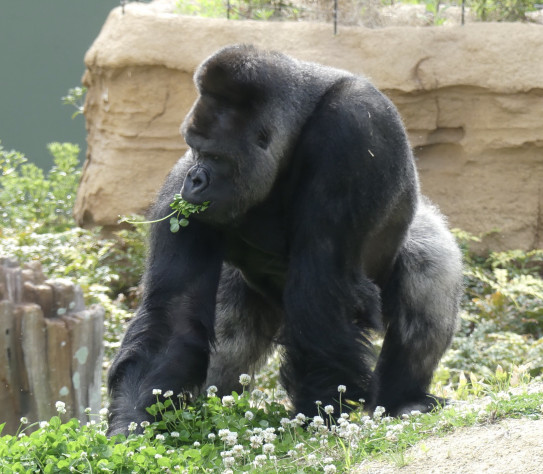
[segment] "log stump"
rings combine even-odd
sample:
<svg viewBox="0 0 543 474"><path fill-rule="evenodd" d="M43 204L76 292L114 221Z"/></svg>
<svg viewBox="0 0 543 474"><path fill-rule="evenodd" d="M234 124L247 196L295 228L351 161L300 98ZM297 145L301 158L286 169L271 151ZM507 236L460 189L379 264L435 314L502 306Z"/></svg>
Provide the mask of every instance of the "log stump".
<svg viewBox="0 0 543 474"><path fill-rule="evenodd" d="M22 268L13 260L0 257L0 424L6 423L2 434L15 433L20 424L21 417L25 417L31 422L47 420L56 413L55 402L60 401L65 403L66 413L60 416L65 420L74 417L85 423L88 419L85 409L90 408L92 414L97 414L101 404L101 374L103 354L104 310L98 304L85 309L82 291L80 287L65 279L45 280L39 262L26 263Z"/></svg>

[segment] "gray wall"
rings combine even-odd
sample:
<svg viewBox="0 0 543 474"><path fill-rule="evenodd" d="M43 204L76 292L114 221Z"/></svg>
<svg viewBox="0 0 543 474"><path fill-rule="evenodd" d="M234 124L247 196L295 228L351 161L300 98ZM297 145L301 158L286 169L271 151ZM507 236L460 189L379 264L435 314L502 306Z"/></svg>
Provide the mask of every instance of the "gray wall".
<svg viewBox="0 0 543 474"><path fill-rule="evenodd" d="M83 57L100 30L110 10L120 3L116 0L0 0L0 139L4 148L15 149L24 153L29 160L48 170L53 161L46 149L46 144L55 141L66 141L78 143L83 151L79 159L84 160L85 140L85 125L83 115L71 120L74 108L62 104L61 99L71 87L79 86L84 69Z"/></svg>

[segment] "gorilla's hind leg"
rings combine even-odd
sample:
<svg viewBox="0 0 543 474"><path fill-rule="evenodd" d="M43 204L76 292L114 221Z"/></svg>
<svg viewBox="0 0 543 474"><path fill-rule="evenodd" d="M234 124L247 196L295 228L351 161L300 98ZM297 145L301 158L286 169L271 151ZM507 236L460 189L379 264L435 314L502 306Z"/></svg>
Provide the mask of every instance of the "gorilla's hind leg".
<svg viewBox="0 0 543 474"><path fill-rule="evenodd" d="M417 410L426 413L443 401L427 393L436 366L450 343L456 327L462 284L461 254L440 213L428 201L422 201L419 206L407 239L400 252L391 278L383 290L383 311L386 328L384 343L375 372L377 395L372 408L383 405L389 414L395 416Z"/></svg>
<svg viewBox="0 0 543 474"><path fill-rule="evenodd" d="M240 392L241 388L239 377L244 372L252 376L264 363L273 350L275 338L282 322L282 312L275 303L249 287L244 280L240 271L225 264L221 277L217 298L215 332L216 340L210 356L210 362L207 374L206 387L213 385L217 386L220 395L226 395L234 391Z"/></svg>

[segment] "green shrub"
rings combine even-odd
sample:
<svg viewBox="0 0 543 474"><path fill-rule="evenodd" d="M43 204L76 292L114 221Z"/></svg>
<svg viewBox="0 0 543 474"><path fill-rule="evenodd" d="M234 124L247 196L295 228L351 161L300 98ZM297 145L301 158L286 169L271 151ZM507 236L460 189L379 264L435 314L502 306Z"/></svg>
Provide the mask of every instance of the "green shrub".
<svg viewBox="0 0 543 474"><path fill-rule="evenodd" d="M293 20L297 20L299 15L299 11L292 3L281 0L231 0L229 5L231 9L227 13L227 2L223 0L176 0L176 12L181 14L215 18L226 18L227 14L230 19L237 20L242 19L265 20L278 19Z"/></svg>
<svg viewBox="0 0 543 474"><path fill-rule="evenodd" d="M73 226L72 209L74 204L81 171L78 166L79 147L73 144L65 143L52 143L47 147L54 158L54 165L46 177L41 169L31 163L27 163L27 159L20 153L15 151L7 151L0 145L0 200L1 218L0 234L15 230L21 230L32 226L35 232L41 233L63 231Z"/></svg>
<svg viewBox="0 0 543 474"><path fill-rule="evenodd" d="M471 0L469 4L475 13L478 19L482 21L526 21L526 13L535 10L535 4L538 3L534 0Z"/></svg>

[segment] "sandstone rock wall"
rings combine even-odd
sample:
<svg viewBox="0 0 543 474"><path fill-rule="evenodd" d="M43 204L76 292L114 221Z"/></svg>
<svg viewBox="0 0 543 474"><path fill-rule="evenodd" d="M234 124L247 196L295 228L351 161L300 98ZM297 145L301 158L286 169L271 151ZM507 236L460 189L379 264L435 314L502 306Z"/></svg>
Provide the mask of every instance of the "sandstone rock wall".
<svg viewBox="0 0 543 474"><path fill-rule="evenodd" d="M192 76L194 69L205 57L224 45L243 42L280 50L301 59L315 61L366 75L394 101L403 116L416 152L423 189L447 214L452 225L485 236L483 246L487 248L534 248L543 245L543 60L543 30L541 26L521 24L473 24L464 26L419 28L399 27L376 30L342 27L335 37L330 24L283 22L244 22L177 16L168 11L167 1L148 5L131 3L123 16L119 8L112 11L102 31L85 57L87 69L84 80L89 89L86 105L88 136L88 153L75 211L81 225L115 225L118 215L144 211L170 168L186 147L177 130L195 97Z"/></svg>

